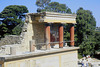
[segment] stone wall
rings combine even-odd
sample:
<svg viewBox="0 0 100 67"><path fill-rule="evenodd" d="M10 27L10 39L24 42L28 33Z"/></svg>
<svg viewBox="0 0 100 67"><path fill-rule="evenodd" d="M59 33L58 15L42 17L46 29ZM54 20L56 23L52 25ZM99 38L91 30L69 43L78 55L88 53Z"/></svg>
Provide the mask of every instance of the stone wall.
<svg viewBox="0 0 100 67"><path fill-rule="evenodd" d="M44 43L45 41L45 24L43 23L33 23L33 29L34 33L33 40L35 40L37 44L40 43Z"/></svg>
<svg viewBox="0 0 100 67"><path fill-rule="evenodd" d="M33 41L33 39L35 43L33 44L35 45L39 43L44 43L45 41L45 24L43 23L32 23L34 24L29 23L25 23L21 34L20 36L16 36L12 35L13 36L9 35L11 36L7 36L4 38L5 40L1 42L5 43L6 41L6 43L4 46L3 43L0 49L0 55L11 54L7 51L11 51L11 47L16 47L16 53L29 52L30 52L30 47L31 49L30 45L31 47L30 41ZM14 44L19 44L17 46ZM9 47L8 45L9 43Z"/></svg>
<svg viewBox="0 0 100 67"><path fill-rule="evenodd" d="M78 61L77 55L77 51L67 51L69 52L64 52L60 53L50 54L36 57L31 58L33 57L29 58L20 59L11 61L4 62L4 67L79 67L77 66L78 64L77 60Z"/></svg>
<svg viewBox="0 0 100 67"><path fill-rule="evenodd" d="M19 53L26 52L30 52L31 50L31 46L30 48L31 44L34 45L38 45L39 44L40 46L37 46L37 48L40 48L41 46L41 45L45 45L43 47L43 49L46 49L46 45L45 47L46 44L40 44L38 43L46 43L45 40L46 42L45 35L45 23L31 23L33 24L29 23L25 23L21 34L20 36L13 36L15 35L6 36L4 39L6 40L2 41L2 42L6 43L3 41L7 41L5 42L9 44L5 44L5 46L3 46L0 48L1 50L0 51L0 55L11 54L7 51L11 51L11 47L16 47L16 53L18 54ZM51 29L53 32L57 32L58 34L58 29L59 25L57 24L53 24L52 26L51 24ZM53 36L58 36L56 34ZM9 46L6 45L10 44L9 45ZM16 43L17 45L18 46L15 45ZM32 41L34 42L31 42Z"/></svg>
<svg viewBox="0 0 100 67"><path fill-rule="evenodd" d="M22 48L21 47L22 51L26 52L24 51L30 51L30 43L29 43L32 39L34 33L33 29L33 25L29 23L27 24L27 28L25 32L24 31L24 36L22 36L23 38L21 42Z"/></svg>
<svg viewBox="0 0 100 67"><path fill-rule="evenodd" d="M45 24L43 23L32 23L34 24L28 23L27 28L27 32L25 32L24 37L21 44L23 45L23 50L26 51L30 51L31 46L30 48L31 44L29 43L32 41L36 42L32 44L34 45L38 45L40 43L44 43L45 41Z"/></svg>
<svg viewBox="0 0 100 67"><path fill-rule="evenodd" d="M16 35L6 35L5 38L1 38L0 45L0 46L7 45L16 44L20 44L21 43L20 38L20 36Z"/></svg>
<svg viewBox="0 0 100 67"><path fill-rule="evenodd" d="M33 32L32 34L33 30L32 32L33 28L32 30L32 24L28 23L25 23L23 28L22 31L21 35L17 36L15 35L11 35L7 36L1 40L0 53L0 55L10 55L12 51L16 51L16 55L17 54L25 52L30 51L30 50L29 46L30 48L29 41L32 40ZM15 50L12 50L12 48L15 48ZM3 45L3 43L4 43L4 44Z"/></svg>

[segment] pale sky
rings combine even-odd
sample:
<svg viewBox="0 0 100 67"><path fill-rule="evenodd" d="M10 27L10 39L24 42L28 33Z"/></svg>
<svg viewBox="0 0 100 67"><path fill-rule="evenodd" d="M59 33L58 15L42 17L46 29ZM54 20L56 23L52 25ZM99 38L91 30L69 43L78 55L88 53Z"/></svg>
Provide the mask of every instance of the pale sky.
<svg viewBox="0 0 100 67"><path fill-rule="evenodd" d="M60 3L65 4L70 8L71 8L72 12L76 12L77 10L78 9L80 8L78 7L83 7L84 9L92 11L93 14L96 20L97 21L96 26L99 26L100 28L100 13L99 15L100 11L100 0L50 0L54 2L55 1ZM0 0L0 12L3 11L4 8L9 5L25 5L28 9L30 13L35 13L37 9L37 6L35 4L36 0Z"/></svg>

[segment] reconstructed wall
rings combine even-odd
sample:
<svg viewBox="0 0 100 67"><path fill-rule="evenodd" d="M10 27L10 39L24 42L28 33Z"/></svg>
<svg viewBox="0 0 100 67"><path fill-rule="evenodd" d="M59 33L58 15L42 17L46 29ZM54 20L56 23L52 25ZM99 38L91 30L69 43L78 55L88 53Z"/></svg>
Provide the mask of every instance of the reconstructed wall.
<svg viewBox="0 0 100 67"><path fill-rule="evenodd" d="M73 48L68 47L70 48L53 49L53 48L49 50L41 51L43 50L38 50L34 51L33 48L34 50L33 46L29 46L32 45L38 45L39 43L45 43L46 39L45 38L46 34L45 29L47 22L43 23L43 19L43 18L42 14L41 17L40 18L38 16L40 16L39 14L33 15L35 14L29 15L31 14L27 15L26 22L26 27L24 24L23 30L20 36L20 38L21 42L18 44L10 45L2 46L1 50L0 51L0 67L2 63L2 67L77 67L78 64L77 63L78 60L77 55L77 49L78 49L80 48L71 47ZM59 24L61 24L61 20L60 22L56 24L57 23L50 23L54 25L53 26L51 30L55 32L59 32L58 31ZM32 48L33 51L32 52L30 48ZM56 36L58 35L53 35ZM47 18L49 18L48 16ZM41 18L42 18L42 19L39 19ZM54 21L56 21L55 19ZM39 44L41 45L43 44ZM52 51L53 50L55 51ZM4 56L1 56L2 55Z"/></svg>
<svg viewBox="0 0 100 67"><path fill-rule="evenodd" d="M44 43L45 41L45 24L43 23L33 23L33 31L35 32L33 38L33 40L37 41L35 42L38 43Z"/></svg>
<svg viewBox="0 0 100 67"><path fill-rule="evenodd" d="M38 43L44 43L45 42L45 24L42 23L33 23L32 25L31 23L28 23L28 26L27 26L27 32L25 33L24 39L22 43L23 47L25 48L23 49L24 51L30 51L30 46L31 44L30 43L31 41L33 41L32 43L33 43L33 45L37 45ZM35 32L35 33L34 32ZM34 42L34 43L33 43Z"/></svg>
<svg viewBox="0 0 100 67"><path fill-rule="evenodd" d="M41 47L41 46L42 45L46 45L47 44L40 44L38 43L46 43L46 37L45 39L46 34L45 31L46 23L26 23L23 28L23 30L22 34L21 34L19 39L15 38L22 43L18 44L10 45L5 46L7 45L3 46L2 45L3 49L0 50L0 55L4 55L7 54L5 55L12 54L11 51L17 52L14 54L17 54L25 52L30 52L30 48L32 47L30 47L31 43L30 44L31 40L33 45L38 45L39 44L40 45L39 47ZM52 24L51 27L51 34L53 32L55 35L52 36L57 37L58 32L59 24ZM43 49L46 49L46 46L43 46ZM14 50L10 49L13 48L14 48ZM55 45L53 44L52 44L50 45ZM24 28L25 26L25 30Z"/></svg>
<svg viewBox="0 0 100 67"><path fill-rule="evenodd" d="M30 44L31 46L30 42L32 41L34 41L32 43L34 44L32 45L37 45L40 43L46 43L45 40L46 42L45 36L46 32L45 34L45 23L26 23L27 26L23 26L27 28L25 29L23 29L23 31L19 39L15 38L20 41L20 44L7 45L3 46L2 47L4 48L1 48L0 53L0 55L7 55L12 53L9 51L15 51L16 53L14 54L17 54L25 52L30 52ZM58 30L57 31L58 27L58 24L53 24L53 26L51 30L57 32ZM14 50L10 49L13 48L14 48ZM43 44L39 44L41 45L43 45Z"/></svg>
<svg viewBox="0 0 100 67"><path fill-rule="evenodd" d="M20 59L6 62L4 63L4 67L78 67L77 64L77 59L78 61L77 56L77 51L75 50L76 51L71 51L59 53L45 55L45 54L42 56L33 57L29 58Z"/></svg>
<svg viewBox="0 0 100 67"><path fill-rule="evenodd" d="M30 41L33 41L34 42L34 45L44 45L39 43L46 43L46 37L45 36L46 36L46 33L45 33L45 27L46 27L46 24L45 23L33 23L31 24L31 23L28 23L28 25L27 25L27 32L25 33L24 39L22 43L22 45L24 45L23 47L25 48L23 49L24 51L30 51ZM59 27L59 24L53 24L53 25L51 25L52 26L51 29L53 31L58 33L58 27ZM56 34L55 36L57 36ZM34 32L35 32L35 33ZM45 45L45 44L44 44Z"/></svg>

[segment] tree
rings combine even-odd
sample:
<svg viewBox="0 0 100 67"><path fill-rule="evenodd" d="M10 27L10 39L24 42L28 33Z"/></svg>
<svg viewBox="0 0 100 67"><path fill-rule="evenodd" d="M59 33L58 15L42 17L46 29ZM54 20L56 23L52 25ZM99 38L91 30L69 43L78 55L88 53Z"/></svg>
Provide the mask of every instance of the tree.
<svg viewBox="0 0 100 67"><path fill-rule="evenodd" d="M83 8L79 8L77 11L77 18L76 16L77 20L76 18L77 25L75 26L76 30L76 34L78 39L76 42L77 46L80 46L80 50L79 51L81 55L85 54L83 55L89 55L87 54L92 55L93 55L95 51L94 49L95 47L96 42L95 41L95 36L94 38L95 34L95 31L96 23L95 19L92 14L92 12L88 10L84 10Z"/></svg>
<svg viewBox="0 0 100 67"><path fill-rule="evenodd" d="M4 37L5 35L8 35L8 34L15 34L15 33L13 33L13 31L12 31L15 27L21 23L22 24L23 23L23 19L25 19L25 16L24 13L27 13L28 11L27 8L25 6L19 6L19 5L11 5L4 8L4 10L0 13L0 18L3 18L3 20L2 20L2 24L0 25L0 31L1 33L0 33L1 37ZM20 31L21 32L21 31ZM17 34L17 33L16 34Z"/></svg>
<svg viewBox="0 0 100 67"><path fill-rule="evenodd" d="M44 8L48 11L63 13L72 13L70 8L67 7L66 4L61 4L57 2L52 2L50 3L49 3L47 7Z"/></svg>
<svg viewBox="0 0 100 67"><path fill-rule="evenodd" d="M48 5L51 0L36 0L36 4L39 8L43 9Z"/></svg>
<svg viewBox="0 0 100 67"><path fill-rule="evenodd" d="M70 8L68 8L66 13L72 13Z"/></svg>
<svg viewBox="0 0 100 67"><path fill-rule="evenodd" d="M61 4L58 2L49 2L52 0L37 0L36 5L40 7L40 8L37 9L37 12L41 12L46 11L54 12L65 13L72 13L70 8L67 7L66 4ZM38 5L40 4L44 6L42 6ZM46 1L48 2L45 2Z"/></svg>
<svg viewBox="0 0 100 67"><path fill-rule="evenodd" d="M100 32L96 31L95 33L95 37L96 41L95 50L98 52L100 52Z"/></svg>

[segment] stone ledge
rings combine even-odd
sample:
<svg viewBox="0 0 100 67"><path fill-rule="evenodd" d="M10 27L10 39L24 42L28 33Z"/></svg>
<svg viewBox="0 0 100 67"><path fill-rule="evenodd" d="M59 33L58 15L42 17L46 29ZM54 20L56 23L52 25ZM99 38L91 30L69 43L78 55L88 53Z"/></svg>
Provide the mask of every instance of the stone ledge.
<svg viewBox="0 0 100 67"><path fill-rule="evenodd" d="M0 61L8 61L21 59L26 58L35 57L47 55L51 54L55 54L69 51L78 50L80 48L78 47L68 47L64 48L54 49L44 51L34 52L30 52L19 55L5 55L0 57Z"/></svg>
<svg viewBox="0 0 100 67"><path fill-rule="evenodd" d="M32 23L39 21L37 22L46 22L47 24L47 22L60 23L65 23L63 24L67 23L71 23L76 24L76 14L60 13L54 12L42 12L40 13L27 13L26 16L27 20L26 18L26 21ZM32 22L33 21L35 22Z"/></svg>

